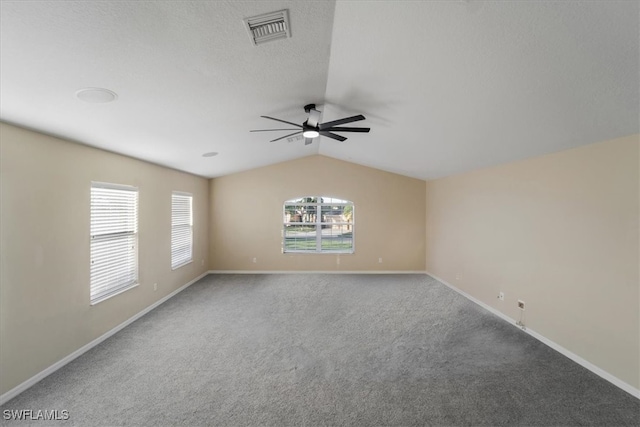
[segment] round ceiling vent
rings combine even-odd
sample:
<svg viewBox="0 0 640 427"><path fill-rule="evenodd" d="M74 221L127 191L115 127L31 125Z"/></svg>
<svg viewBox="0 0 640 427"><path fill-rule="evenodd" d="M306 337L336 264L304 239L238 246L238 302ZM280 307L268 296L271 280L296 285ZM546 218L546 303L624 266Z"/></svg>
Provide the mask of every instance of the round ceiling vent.
<svg viewBox="0 0 640 427"><path fill-rule="evenodd" d="M90 103L106 103L114 101L117 99L117 94L114 92L107 89L99 88L84 88L76 91L76 97L81 100Z"/></svg>

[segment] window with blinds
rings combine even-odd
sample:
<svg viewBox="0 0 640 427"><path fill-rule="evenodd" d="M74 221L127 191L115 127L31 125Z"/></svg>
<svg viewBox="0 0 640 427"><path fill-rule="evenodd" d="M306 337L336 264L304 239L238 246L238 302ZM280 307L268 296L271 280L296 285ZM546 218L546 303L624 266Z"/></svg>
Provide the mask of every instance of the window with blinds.
<svg viewBox="0 0 640 427"><path fill-rule="evenodd" d="M192 261L193 235L192 228L193 224L192 219L192 195L187 193L173 192L172 197L171 246L171 263L172 269L176 269Z"/></svg>
<svg viewBox="0 0 640 427"><path fill-rule="evenodd" d="M137 285L138 279L137 254L137 234L138 190L133 187L94 182L91 186L91 207L90 234L91 238L90 251L90 301L92 305Z"/></svg>

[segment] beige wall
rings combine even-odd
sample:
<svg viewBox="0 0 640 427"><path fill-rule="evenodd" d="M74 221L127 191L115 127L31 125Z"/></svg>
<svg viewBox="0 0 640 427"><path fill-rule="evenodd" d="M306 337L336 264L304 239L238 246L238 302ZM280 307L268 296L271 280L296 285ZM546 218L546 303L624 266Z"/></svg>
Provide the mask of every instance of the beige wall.
<svg viewBox="0 0 640 427"><path fill-rule="evenodd" d="M262 168L213 179L210 184L210 266L216 270L306 270L329 271L395 270L424 271L425 182L322 156L311 156ZM353 201L355 206L355 254L282 254L282 214L284 201L302 196L330 196ZM257 263L251 262L255 256Z"/></svg>
<svg viewBox="0 0 640 427"><path fill-rule="evenodd" d="M426 270L513 318L518 319L517 298L525 301L527 326L636 388L640 388L639 201L639 148L638 135L627 137L483 170L427 182L427 245ZM506 292L505 302L498 302L498 291Z"/></svg>
<svg viewBox="0 0 640 427"><path fill-rule="evenodd" d="M0 394L4 393L98 337L204 272L208 269L208 180L1 123L0 124L1 217L0 314ZM91 180L138 186L139 190L139 286L93 306L89 306L89 225ZM171 190L185 191L194 194L194 262L172 272L170 265ZM153 291L153 283L158 283L158 291Z"/></svg>

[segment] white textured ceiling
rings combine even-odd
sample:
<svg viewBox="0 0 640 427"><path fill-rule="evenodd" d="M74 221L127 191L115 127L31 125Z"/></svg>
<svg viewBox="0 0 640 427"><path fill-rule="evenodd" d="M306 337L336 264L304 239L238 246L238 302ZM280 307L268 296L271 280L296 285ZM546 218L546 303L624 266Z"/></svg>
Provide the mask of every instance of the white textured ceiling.
<svg viewBox="0 0 640 427"><path fill-rule="evenodd" d="M469 0L444 2L294 1L200 1L188 2L86 1L1 1L0 20L0 119L9 122L210 178L317 153L423 179L430 179L639 132L639 1L494 2ZM307 147L301 142L267 142L287 132L249 133L251 129L278 128L280 124L258 117L266 114L299 123L305 120L304 104L322 104L324 122L362 112L368 119L353 125L371 126L371 134L342 134L350 139L342 143L322 137ZM287 8L290 13L292 38L253 47L241 19ZM117 92L118 100L108 104L88 104L77 99L74 92L83 87L103 87ZM218 157L202 158L203 152L218 151Z"/></svg>

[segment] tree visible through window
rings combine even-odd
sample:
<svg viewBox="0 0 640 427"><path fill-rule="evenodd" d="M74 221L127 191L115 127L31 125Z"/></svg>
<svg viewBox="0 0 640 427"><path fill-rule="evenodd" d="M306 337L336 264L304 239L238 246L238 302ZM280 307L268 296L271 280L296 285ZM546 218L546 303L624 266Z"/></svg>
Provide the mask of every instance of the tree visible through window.
<svg viewBox="0 0 640 427"><path fill-rule="evenodd" d="M284 252L309 252L354 253L354 204L350 201L323 196L319 197L305 197L289 200L284 203L284 211L283 248Z"/></svg>

